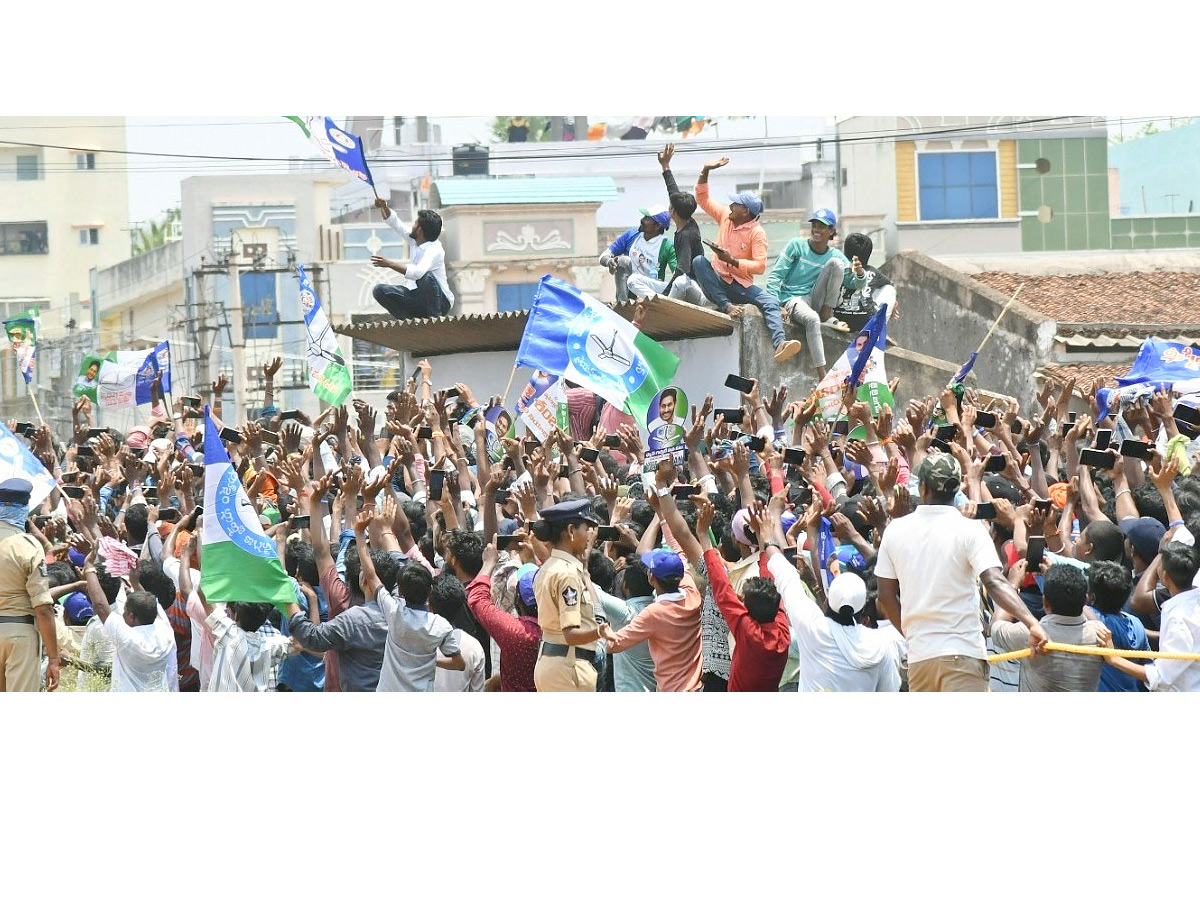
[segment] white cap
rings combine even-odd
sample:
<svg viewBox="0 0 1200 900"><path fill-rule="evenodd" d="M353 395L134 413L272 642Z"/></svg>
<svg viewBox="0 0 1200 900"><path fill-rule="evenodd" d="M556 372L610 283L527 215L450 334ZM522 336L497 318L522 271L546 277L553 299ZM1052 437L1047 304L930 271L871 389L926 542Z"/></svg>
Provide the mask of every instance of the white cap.
<svg viewBox="0 0 1200 900"><path fill-rule="evenodd" d="M866 585L862 578L852 572L846 572L836 576L831 582L827 594L829 608L834 612L840 612L845 605L851 607L853 614L857 616L863 609L867 599Z"/></svg>

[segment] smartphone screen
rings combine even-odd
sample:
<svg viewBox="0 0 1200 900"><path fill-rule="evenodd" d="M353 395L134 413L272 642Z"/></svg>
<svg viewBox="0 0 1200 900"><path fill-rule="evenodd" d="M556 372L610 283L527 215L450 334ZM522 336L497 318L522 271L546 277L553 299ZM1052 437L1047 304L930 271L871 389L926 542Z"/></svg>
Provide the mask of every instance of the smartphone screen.
<svg viewBox="0 0 1200 900"><path fill-rule="evenodd" d="M460 393L459 389L453 387L445 390L444 392L446 399L455 398L459 397Z"/></svg>
<svg viewBox="0 0 1200 900"><path fill-rule="evenodd" d="M1200 409L1188 405L1181 402L1174 407L1174 419L1193 425L1200 426Z"/></svg>
<svg viewBox="0 0 1200 900"><path fill-rule="evenodd" d="M990 473L999 473L1004 471L1007 466L1007 462L1006 458L997 454L989 456L984 465L984 471Z"/></svg>
<svg viewBox="0 0 1200 900"><path fill-rule="evenodd" d="M289 528L299 530L310 526L310 515L304 515L302 516L292 516L289 520Z"/></svg>
<svg viewBox="0 0 1200 900"><path fill-rule="evenodd" d="M996 509L993 502L981 502L976 504L976 513L975 518L979 520L990 520L995 518L996 514Z"/></svg>
<svg viewBox="0 0 1200 900"><path fill-rule="evenodd" d="M849 424L848 420L842 420L834 423L833 434L845 436L849 434Z"/></svg>
<svg viewBox="0 0 1200 900"><path fill-rule="evenodd" d="M444 470L437 469L429 472L429 498L434 501L438 501L442 498L446 474Z"/></svg>
<svg viewBox="0 0 1200 900"><path fill-rule="evenodd" d="M1135 458L1143 460L1148 460L1152 458L1153 446L1151 443L1134 440L1124 440L1120 446L1120 454L1125 457Z"/></svg>
<svg viewBox="0 0 1200 900"><path fill-rule="evenodd" d="M1040 570L1043 560L1045 548L1045 536L1031 536L1028 540L1027 557L1027 573L1032 574L1036 573Z"/></svg>
<svg viewBox="0 0 1200 900"><path fill-rule="evenodd" d="M1009 427L1012 434L1017 435L1021 434L1024 428L1023 423L1019 420L1014 420Z"/></svg>
<svg viewBox="0 0 1200 900"><path fill-rule="evenodd" d="M98 437L108 433L108 428L89 428L87 435L89 439Z"/></svg>
<svg viewBox="0 0 1200 900"><path fill-rule="evenodd" d="M789 447L784 450L783 458L785 463L799 465L803 464L806 454L802 448L794 447Z"/></svg>
<svg viewBox="0 0 1200 900"><path fill-rule="evenodd" d="M1038 511L1046 514L1050 513L1052 506L1050 499L1039 499L1034 501L1034 508Z"/></svg>
<svg viewBox="0 0 1200 900"><path fill-rule="evenodd" d="M62 492L68 497L75 499L82 499L85 494L85 488L77 485L65 484L61 488Z"/></svg>
<svg viewBox="0 0 1200 900"><path fill-rule="evenodd" d="M616 541L620 540L620 534L619 530L616 526L602 525L597 528L597 542L612 541Z"/></svg>
<svg viewBox="0 0 1200 900"><path fill-rule="evenodd" d="M1090 448L1085 448L1080 451L1079 464L1100 469L1111 469L1115 464L1116 457L1111 453L1106 451L1097 450Z"/></svg>
<svg viewBox="0 0 1200 900"><path fill-rule="evenodd" d="M265 429L261 430L261 437L264 442L276 446L278 446L280 442L279 434Z"/></svg>
<svg viewBox="0 0 1200 900"><path fill-rule="evenodd" d="M494 497L494 502L499 505L504 505L510 500L510 494L509 490L502 489L496 491Z"/></svg>
<svg viewBox="0 0 1200 900"><path fill-rule="evenodd" d="M948 442L954 440L958 433L958 426L953 424L949 424L937 427L936 438L944 442Z"/></svg>
<svg viewBox="0 0 1200 900"><path fill-rule="evenodd" d="M621 447L621 439L619 435L606 435L604 442L605 447L617 449Z"/></svg>
<svg viewBox="0 0 1200 900"><path fill-rule="evenodd" d="M945 441L935 438L930 443L931 448L943 453L950 453L950 446Z"/></svg>
<svg viewBox="0 0 1200 900"><path fill-rule="evenodd" d="M519 536L515 535L501 535L497 537L497 550L510 550L519 540Z"/></svg>
<svg viewBox="0 0 1200 900"><path fill-rule="evenodd" d="M424 440L432 439L433 433L432 426L423 426L417 429L417 438Z"/></svg>
<svg viewBox="0 0 1200 900"><path fill-rule="evenodd" d="M201 398L197 396L184 396L180 398L182 405L192 408L199 408L201 405Z"/></svg>
<svg viewBox="0 0 1200 900"><path fill-rule="evenodd" d="M726 423L731 424L737 424L741 422L743 417L744 412L742 407L734 408L714 408L714 416L723 416Z"/></svg>
<svg viewBox="0 0 1200 900"><path fill-rule="evenodd" d="M302 415L301 411L296 409L289 410L286 410L280 413L280 421L295 420L299 420Z"/></svg>
<svg viewBox="0 0 1200 900"><path fill-rule="evenodd" d="M997 418L993 413L985 411L978 411L976 414L975 423L978 427L985 428L995 427L997 423Z"/></svg>
<svg viewBox="0 0 1200 900"><path fill-rule="evenodd" d="M696 485L684 484L676 485L671 489L672 496L676 499L687 499L700 493L700 487Z"/></svg>
<svg viewBox="0 0 1200 900"><path fill-rule="evenodd" d="M1095 444L1095 449L1103 451L1109 448L1113 433L1111 429L1099 429L1097 433Z"/></svg>
<svg viewBox="0 0 1200 900"><path fill-rule="evenodd" d="M743 393L750 393L754 387L754 381L736 374L729 374L725 380L725 386Z"/></svg>
<svg viewBox="0 0 1200 900"><path fill-rule="evenodd" d="M221 440L231 443L240 443L242 439L241 433L236 429L228 427L223 427L218 434Z"/></svg>
<svg viewBox="0 0 1200 900"><path fill-rule="evenodd" d="M580 459L592 463L597 462L599 455L599 451L594 448L585 446L579 451Z"/></svg>

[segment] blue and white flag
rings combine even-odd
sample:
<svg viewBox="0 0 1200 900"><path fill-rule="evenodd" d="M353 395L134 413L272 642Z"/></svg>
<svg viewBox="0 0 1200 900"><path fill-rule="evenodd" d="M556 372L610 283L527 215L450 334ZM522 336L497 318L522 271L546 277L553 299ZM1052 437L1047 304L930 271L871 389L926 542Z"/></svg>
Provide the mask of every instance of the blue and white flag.
<svg viewBox="0 0 1200 900"><path fill-rule="evenodd" d="M41 462L33 455L26 442L15 435L0 421L0 482L10 478L21 478L30 482L33 488L27 509L31 510L39 506L57 485L56 481Z"/></svg>
<svg viewBox="0 0 1200 900"><path fill-rule="evenodd" d="M163 341L154 349L152 358L154 373L162 372L162 389L165 394L172 391L171 380L170 346L168 341ZM146 402L150 402L148 395L149 391L149 382L146 386L147 394ZM150 381L154 380L152 375Z"/></svg>
<svg viewBox="0 0 1200 900"><path fill-rule="evenodd" d="M1114 402L1132 402L1158 391L1167 390L1180 394L1200 393L1200 351L1193 347L1180 343L1147 338L1143 343L1128 374L1117 378L1119 387L1115 389L1105 388L1100 390L1097 395L1101 419L1105 418Z"/></svg>
<svg viewBox="0 0 1200 900"><path fill-rule="evenodd" d="M615 312L569 283L546 274L538 285L516 358L516 364L562 377L588 389L641 420L654 397L670 383L679 365L680 359Z"/></svg>
<svg viewBox="0 0 1200 900"><path fill-rule="evenodd" d="M830 520L823 515L819 520L817 549L821 568L821 576L824 588L826 592L834 575L830 570L830 561L836 558L837 543L834 537Z"/></svg>
<svg viewBox="0 0 1200 900"><path fill-rule="evenodd" d="M975 363L979 352L975 350L952 379L951 384L962 384Z"/></svg>
<svg viewBox="0 0 1200 900"><path fill-rule="evenodd" d="M366 161L361 139L339 128L331 118L324 116L287 116L286 118L296 123L310 139L322 155L337 165L374 188L374 183Z"/></svg>

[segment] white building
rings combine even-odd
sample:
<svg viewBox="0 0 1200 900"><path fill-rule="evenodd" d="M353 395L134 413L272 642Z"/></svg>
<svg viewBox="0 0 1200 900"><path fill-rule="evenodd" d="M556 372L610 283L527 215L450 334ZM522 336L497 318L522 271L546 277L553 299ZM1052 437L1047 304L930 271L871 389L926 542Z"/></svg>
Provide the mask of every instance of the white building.
<svg viewBox="0 0 1200 900"><path fill-rule="evenodd" d="M0 117L0 318L6 318L33 306L41 309L42 338L55 341L90 325L90 269L113 264L130 256L127 175L128 160L120 153L126 146L124 117ZM11 415L26 416L32 413L25 385L16 373L14 357L5 340L0 365L0 396ZM70 360L46 353L39 358L42 370L37 383L46 393L55 390L56 362L69 366Z"/></svg>

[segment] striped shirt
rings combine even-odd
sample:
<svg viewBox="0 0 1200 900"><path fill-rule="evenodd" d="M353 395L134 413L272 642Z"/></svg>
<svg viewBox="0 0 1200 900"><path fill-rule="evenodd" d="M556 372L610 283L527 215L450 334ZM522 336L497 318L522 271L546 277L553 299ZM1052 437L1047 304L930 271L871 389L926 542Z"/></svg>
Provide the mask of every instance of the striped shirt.
<svg viewBox="0 0 1200 900"><path fill-rule="evenodd" d="M230 618L224 604L215 604L205 623L213 634L214 654L210 679L207 690L227 692L264 692L269 690L273 666L291 651L291 639L278 634L247 633Z"/></svg>

